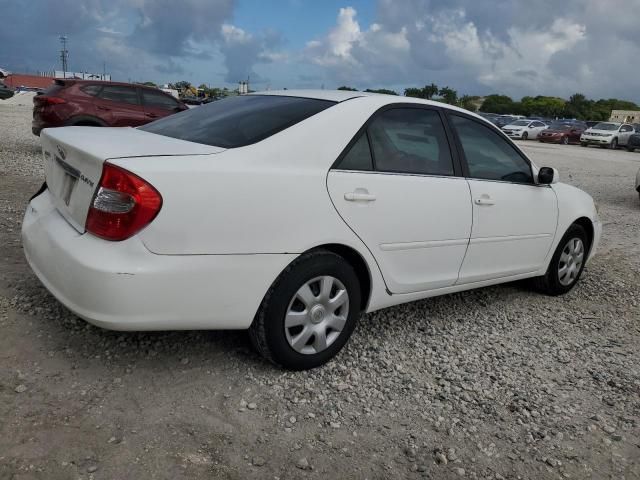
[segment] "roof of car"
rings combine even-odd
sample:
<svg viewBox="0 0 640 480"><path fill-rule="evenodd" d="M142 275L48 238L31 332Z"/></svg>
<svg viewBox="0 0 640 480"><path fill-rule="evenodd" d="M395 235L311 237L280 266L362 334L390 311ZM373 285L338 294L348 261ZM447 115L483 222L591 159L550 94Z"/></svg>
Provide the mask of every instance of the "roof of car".
<svg viewBox="0 0 640 480"><path fill-rule="evenodd" d="M274 90L254 92L251 95L265 95L288 96L294 97L309 98L339 102L363 96L380 95L368 92L337 90L309 89L298 89L294 90Z"/></svg>

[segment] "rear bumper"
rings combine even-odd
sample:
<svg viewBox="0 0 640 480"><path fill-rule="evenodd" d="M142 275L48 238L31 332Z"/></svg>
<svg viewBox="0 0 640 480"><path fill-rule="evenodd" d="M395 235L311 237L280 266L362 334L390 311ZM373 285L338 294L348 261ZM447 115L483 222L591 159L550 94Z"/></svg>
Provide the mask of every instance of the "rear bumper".
<svg viewBox="0 0 640 480"><path fill-rule="evenodd" d="M272 282L297 255L157 255L150 252L137 236L122 242L109 242L87 234L80 234L69 225L52 204L50 193L46 191L33 199L27 208L22 227L22 238L25 255L32 269L43 284L59 301L76 314L94 325L113 330L243 329L248 328L262 299Z"/></svg>

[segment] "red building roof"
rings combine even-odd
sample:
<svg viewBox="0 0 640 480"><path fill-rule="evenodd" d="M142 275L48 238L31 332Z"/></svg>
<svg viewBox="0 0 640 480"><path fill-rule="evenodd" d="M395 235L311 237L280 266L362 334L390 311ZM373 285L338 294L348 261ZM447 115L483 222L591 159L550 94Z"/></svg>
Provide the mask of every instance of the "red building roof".
<svg viewBox="0 0 640 480"><path fill-rule="evenodd" d="M8 86L15 88L19 87L42 88L42 89L46 88L53 82L54 78L52 77L46 77L34 75L10 74L4 79L4 83Z"/></svg>

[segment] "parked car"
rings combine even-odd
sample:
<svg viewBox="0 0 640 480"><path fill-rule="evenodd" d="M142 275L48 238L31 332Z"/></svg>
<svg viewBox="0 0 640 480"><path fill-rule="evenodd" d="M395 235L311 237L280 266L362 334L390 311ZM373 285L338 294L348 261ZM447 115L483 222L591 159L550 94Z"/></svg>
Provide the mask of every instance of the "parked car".
<svg viewBox="0 0 640 480"><path fill-rule="evenodd" d="M180 111L186 110L187 106L172 96L156 88L140 85L112 82L56 79L54 84L32 100L34 104L32 126L32 132L38 136L43 128L66 126L100 126L107 127L138 126Z"/></svg>
<svg viewBox="0 0 640 480"><path fill-rule="evenodd" d="M502 127L502 131L511 138L526 140L529 139L536 139L540 133L547 128L546 124L539 120L521 119L522 120L517 120L509 124Z"/></svg>
<svg viewBox="0 0 640 480"><path fill-rule="evenodd" d="M493 120L489 119L498 127L501 128L519 119L514 116L502 115L500 116L499 116Z"/></svg>
<svg viewBox="0 0 640 480"><path fill-rule="evenodd" d="M4 84L4 83L0 82L0 100L5 100L12 97L14 94L14 90L9 87Z"/></svg>
<svg viewBox="0 0 640 480"><path fill-rule="evenodd" d="M634 134L630 136L627 145L627 150L633 153L636 149L640 149L640 133L634 133Z"/></svg>
<svg viewBox="0 0 640 480"><path fill-rule="evenodd" d="M532 277L540 290L555 296L572 290L599 243L602 228L592 197L579 189L559 182L554 168L539 168L510 140L484 119L463 109L426 100L344 91L286 91L233 96L134 129L73 127L43 130L41 137L46 183L28 205L21 230L26 259L43 284L67 307L93 324L116 330L213 329L248 329L255 347L267 358L290 369L313 368L331 359L349 339L360 314L419 299Z"/></svg>
<svg viewBox="0 0 640 480"><path fill-rule="evenodd" d="M204 99L193 97L184 97L180 100L189 108L191 108L195 107L200 106L204 103Z"/></svg>
<svg viewBox="0 0 640 480"><path fill-rule="evenodd" d="M627 146L630 137L634 134L633 126L629 124L623 124L611 122L601 122L596 125L584 131L580 138L580 144L584 147L594 144L598 145L602 148L608 148L615 149L619 146Z"/></svg>
<svg viewBox="0 0 640 480"><path fill-rule="evenodd" d="M550 125L538 135L538 141L546 143L553 143L568 144L572 143L576 144L580 143L580 138L582 134L586 129L586 124L575 122L557 122Z"/></svg>

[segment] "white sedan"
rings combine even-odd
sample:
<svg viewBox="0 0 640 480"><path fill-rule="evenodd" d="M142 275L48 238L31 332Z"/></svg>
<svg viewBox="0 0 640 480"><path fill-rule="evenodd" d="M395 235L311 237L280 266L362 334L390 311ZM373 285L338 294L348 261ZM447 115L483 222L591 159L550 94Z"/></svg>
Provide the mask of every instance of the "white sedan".
<svg viewBox="0 0 640 480"><path fill-rule="evenodd" d="M535 120L521 119L513 122L502 127L502 130L511 138L526 140L529 139L537 139L540 133L544 130L548 128L548 125L541 121Z"/></svg>
<svg viewBox="0 0 640 480"><path fill-rule="evenodd" d="M27 207L22 229L25 254L34 272L55 297L79 316L96 325L118 330L209 329L249 329L253 343L265 357L286 368L301 369L319 366L337 354L351 335L360 314L415 300L532 277L541 290L555 296L573 288L600 240L601 226L592 198L581 190L559 182L556 169L536 167L503 133L479 116L441 103L391 96L339 91L282 91L231 97L136 128L69 127L44 130L41 136L46 182Z"/></svg>

